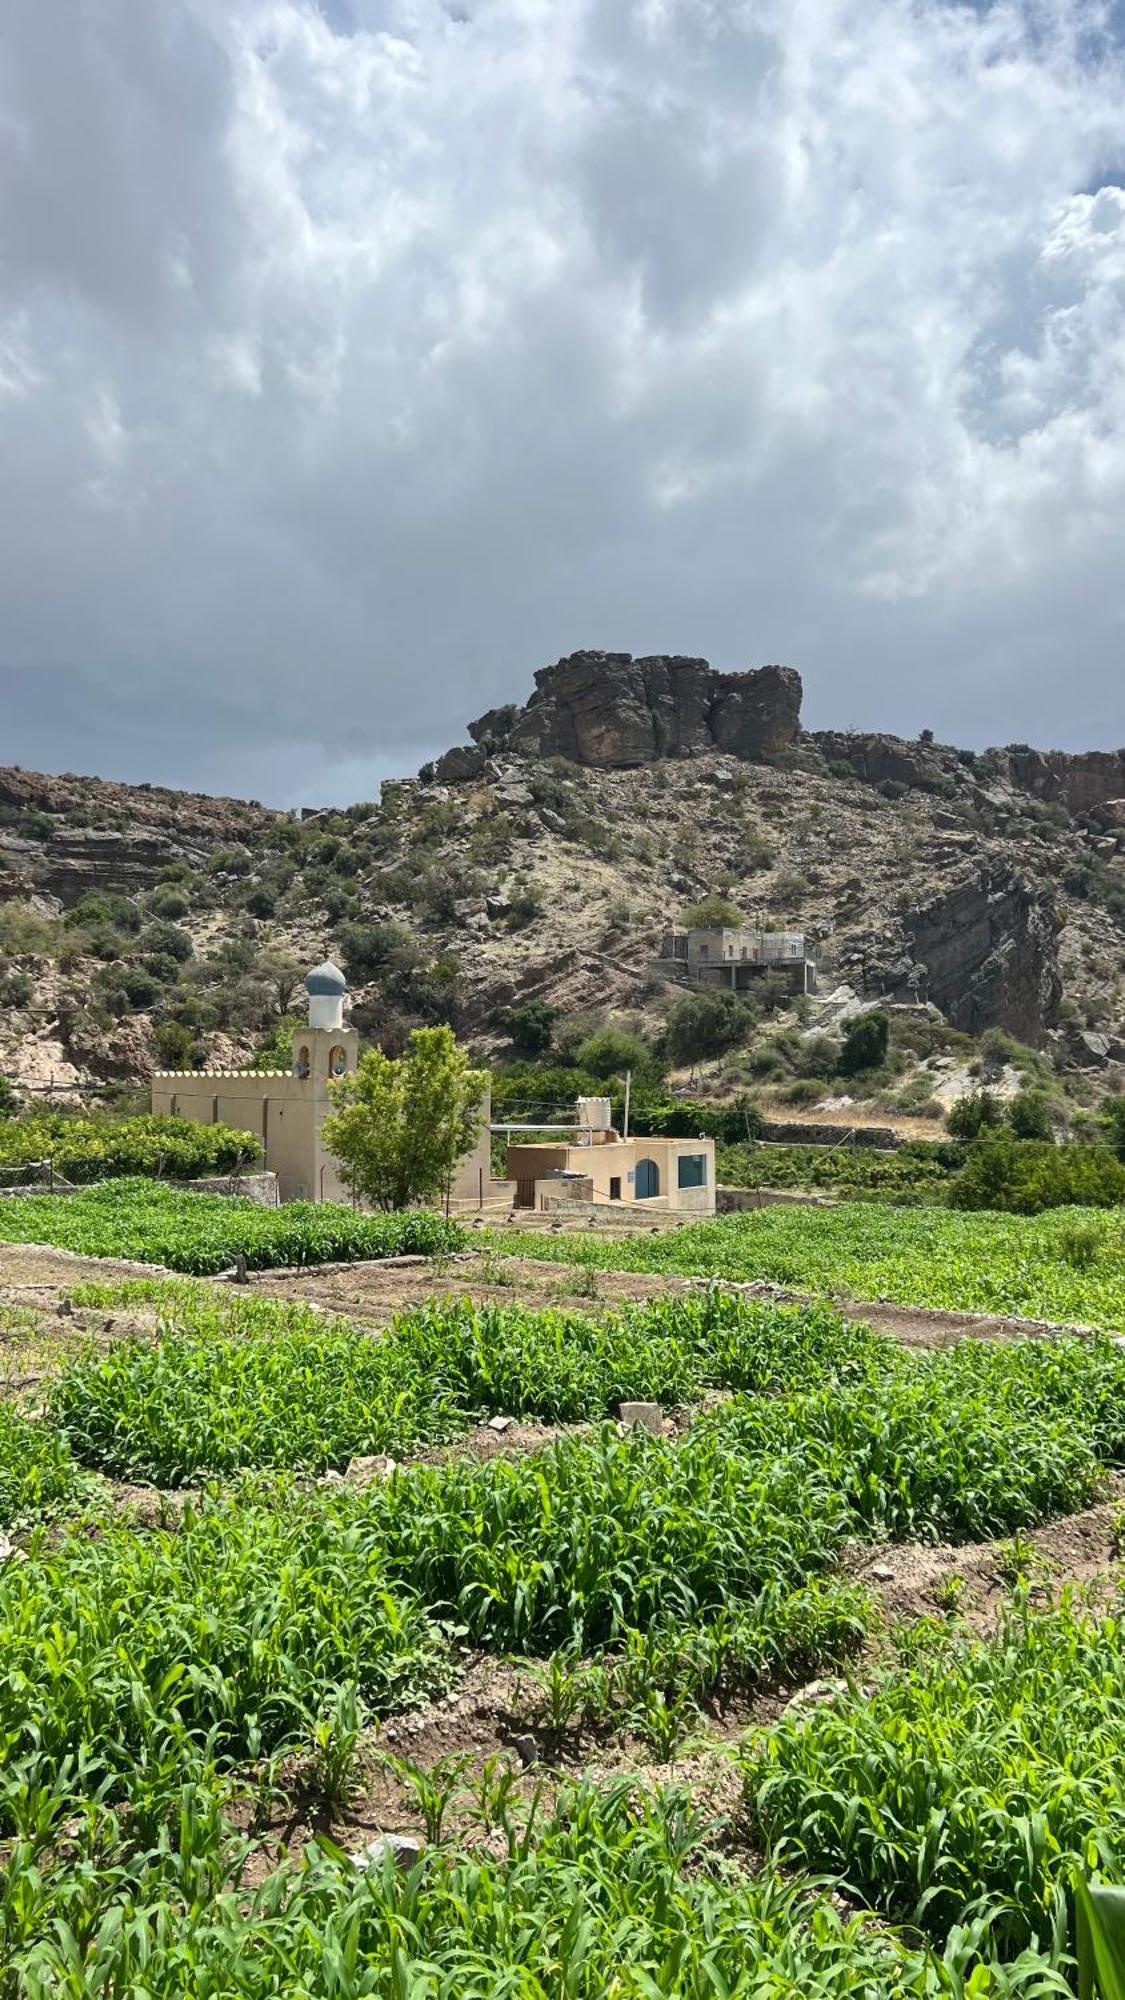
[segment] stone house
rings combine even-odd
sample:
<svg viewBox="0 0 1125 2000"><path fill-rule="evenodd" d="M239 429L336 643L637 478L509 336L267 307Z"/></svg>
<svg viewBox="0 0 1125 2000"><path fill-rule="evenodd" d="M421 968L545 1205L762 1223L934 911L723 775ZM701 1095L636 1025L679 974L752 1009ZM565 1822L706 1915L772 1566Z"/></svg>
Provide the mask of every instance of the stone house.
<svg viewBox="0 0 1125 2000"><path fill-rule="evenodd" d="M766 973L784 973L794 994L811 993L816 991L816 967L802 932L769 932L734 927L712 929L671 930L662 937L657 964L660 970L693 985L716 987L739 992L747 991Z"/></svg>

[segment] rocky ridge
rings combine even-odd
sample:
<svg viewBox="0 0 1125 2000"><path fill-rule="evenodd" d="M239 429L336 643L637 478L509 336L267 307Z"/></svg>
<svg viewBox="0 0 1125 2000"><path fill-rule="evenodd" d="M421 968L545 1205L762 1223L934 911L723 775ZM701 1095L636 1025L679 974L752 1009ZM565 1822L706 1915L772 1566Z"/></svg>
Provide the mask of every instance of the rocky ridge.
<svg viewBox="0 0 1125 2000"><path fill-rule="evenodd" d="M503 1009L535 997L566 1013L618 1008L658 1019L672 992L653 961L661 930L699 895L719 886L757 924L804 929L821 961L823 987L845 980L865 996L934 1001L951 1023L975 1033L992 1024L1054 1049L1061 1063L1103 1069L1125 1058L1125 757L1119 752L964 751L923 738L800 730L800 678L785 667L718 675L703 660L580 653L540 672L532 701L479 718L468 744L415 777L384 785L381 802L299 818L246 803L13 771L0 772L0 897L62 915L93 887L138 896L175 876L188 887L195 956L189 977L224 994L228 966L287 953L299 962L345 950L357 928L397 927L414 938L414 971L370 969L355 976L357 1018L368 1033L394 1033L401 1020L447 1014L485 1050L503 1048ZM26 972L37 997L0 1021L0 1071L38 1073L56 1056L78 1075L138 1074L165 1001L99 1028L96 967L0 951L0 971ZM225 1061L253 1047L253 1032L232 1022ZM217 1024L207 1045L213 1061L221 1051Z"/></svg>

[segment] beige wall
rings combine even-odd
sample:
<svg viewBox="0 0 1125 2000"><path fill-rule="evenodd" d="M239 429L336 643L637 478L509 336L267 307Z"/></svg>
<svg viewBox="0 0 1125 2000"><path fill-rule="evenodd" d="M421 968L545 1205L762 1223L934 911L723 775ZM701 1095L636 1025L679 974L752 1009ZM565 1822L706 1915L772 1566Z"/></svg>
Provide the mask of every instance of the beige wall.
<svg viewBox="0 0 1125 2000"><path fill-rule="evenodd" d="M199 1123L221 1123L252 1132L262 1145L266 1167L277 1175L280 1200L348 1201L352 1198L340 1178L336 1162L321 1140L321 1127L331 1106L328 1089L332 1052L343 1047L349 1071L355 1068L359 1042L354 1030L301 1030L294 1031L294 1049L307 1048L310 1074L307 1078L284 1072L158 1072L152 1079L152 1109L156 1114L180 1116ZM486 1200L490 1192L490 1159L489 1106L486 1098L483 1132L474 1149L460 1162L452 1191L455 1199L477 1201L482 1185Z"/></svg>
<svg viewBox="0 0 1125 2000"><path fill-rule="evenodd" d="M715 1210L715 1143L708 1139L642 1137L586 1146L563 1144L508 1147L507 1175L518 1183L517 1200L521 1206L538 1206L537 1186L559 1171L577 1173L589 1178L596 1204L619 1200L624 1204L638 1202L635 1192L637 1164L644 1159L654 1162L659 1176L659 1193L640 1199L640 1207L709 1214ZM702 1154L706 1162L704 1186L684 1189L678 1186L678 1159ZM613 1179L620 1183L616 1196L610 1192Z"/></svg>

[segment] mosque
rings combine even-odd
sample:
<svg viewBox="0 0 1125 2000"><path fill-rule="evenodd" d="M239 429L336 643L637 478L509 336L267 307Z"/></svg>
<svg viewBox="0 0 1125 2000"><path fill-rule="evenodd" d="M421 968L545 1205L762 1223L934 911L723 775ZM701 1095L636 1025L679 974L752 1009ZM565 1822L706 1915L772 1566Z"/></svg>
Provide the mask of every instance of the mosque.
<svg viewBox="0 0 1125 2000"><path fill-rule="evenodd" d="M164 1071L153 1074L151 1102L153 1112L203 1123L222 1123L259 1137L266 1169L276 1174L280 1200L350 1201L334 1158L323 1143L322 1126L331 1108L329 1082L355 1071L358 1060L358 1034L343 1019L348 982L338 967L326 961L307 975L308 1023L294 1032L293 1067L289 1073L242 1070ZM487 1111L476 1147L459 1162L450 1197L455 1205L483 1202L490 1188L490 1138Z"/></svg>

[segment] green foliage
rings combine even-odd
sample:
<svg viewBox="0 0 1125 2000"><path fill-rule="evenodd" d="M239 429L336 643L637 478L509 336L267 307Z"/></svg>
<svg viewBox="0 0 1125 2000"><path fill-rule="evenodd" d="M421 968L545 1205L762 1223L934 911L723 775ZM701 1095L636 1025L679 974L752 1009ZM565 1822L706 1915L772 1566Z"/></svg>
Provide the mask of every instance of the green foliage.
<svg viewBox="0 0 1125 2000"><path fill-rule="evenodd" d="M506 1020L506 1027L515 1048L522 1054L534 1055L542 1053L550 1047L557 1011L542 1000L532 1000L509 1010Z"/></svg>
<svg viewBox="0 0 1125 2000"><path fill-rule="evenodd" d="M252 1490L186 1507L176 1527L140 1533L110 1522L92 1542L72 1534L52 1549L44 1538L32 1544L26 1561L5 1566L0 1587L0 1705L5 1719L7 1769L49 1787L62 1777L74 1795L103 1795L135 1781L135 1766L177 1755L186 1763L204 1753L225 1763L292 1745L340 1684L352 1684L369 1715L416 1703L449 1681L447 1650L427 1616L385 1574L373 1529L356 1517L344 1542L331 1513L293 1492L284 1507L256 1499ZM0 1784L0 1830L13 1831L19 1800Z"/></svg>
<svg viewBox="0 0 1125 2000"><path fill-rule="evenodd" d="M347 924L338 929L337 937L343 969L352 983L361 984L376 979L389 970L410 970L417 962L418 952L410 932L402 925L395 923L383 923L375 925Z"/></svg>
<svg viewBox="0 0 1125 2000"><path fill-rule="evenodd" d="M907 1644L903 1663L874 1690L850 1691L831 1705L781 1722L747 1759L748 1794L759 1826L815 1868L839 1872L851 1894L919 1927L940 1945L951 1934L968 1934L1004 1959L1034 1945L1061 1966L1067 1938L1067 1890L1076 1862L1118 1870L1125 1832L1125 1627L1119 1614L1097 1620L1071 1596L1058 1609L1035 1614L1018 1598L995 1639L970 1639L943 1626L923 1627Z"/></svg>
<svg viewBox="0 0 1125 2000"><path fill-rule="evenodd" d="M666 1020L665 1043L670 1062L677 1065L707 1059L746 1042L757 1018L752 1008L737 995L727 990L704 990L686 993L673 1003Z"/></svg>
<svg viewBox="0 0 1125 2000"><path fill-rule="evenodd" d="M1102 1107L1102 1118L1108 1142L1113 1148L1119 1159L1125 1162L1125 1095L1106 1100Z"/></svg>
<svg viewBox="0 0 1125 2000"><path fill-rule="evenodd" d="M0 1073L0 1122L14 1118L19 1108L18 1096L14 1085L8 1077Z"/></svg>
<svg viewBox="0 0 1125 2000"><path fill-rule="evenodd" d="M151 924L145 929L138 940L138 946L145 953L167 956L181 964L186 963L194 955L194 946L190 933L174 924L160 921Z"/></svg>
<svg viewBox="0 0 1125 2000"><path fill-rule="evenodd" d="M952 1137L962 1140L975 1140L984 1130L999 1127L1004 1119L1003 1105L993 1092L978 1090L958 1100L950 1109L946 1118L947 1128Z"/></svg>
<svg viewBox="0 0 1125 2000"><path fill-rule="evenodd" d="M1022 1140L1051 1141L1053 1133L1052 1099L1048 1093L1040 1089L1024 1088L1009 1103L1007 1111L1008 1124L1016 1137Z"/></svg>
<svg viewBox="0 0 1125 2000"><path fill-rule="evenodd" d="M77 1467L64 1438L41 1423L31 1421L10 1403L0 1398L0 1529L20 1528L35 1520L50 1518L73 1507L91 1485Z"/></svg>
<svg viewBox="0 0 1125 2000"><path fill-rule="evenodd" d="M13 970L5 972L0 970L0 1007L19 1009L27 1007L33 999L35 988L30 975L21 971Z"/></svg>
<svg viewBox="0 0 1125 2000"><path fill-rule="evenodd" d="M397 1061L376 1048L364 1053L356 1071L329 1084L333 1110L323 1123L323 1143L336 1157L342 1179L355 1195L390 1211L439 1195L447 1188L458 1160L474 1146L482 1127L488 1073L474 1069L448 1026L414 1029L407 1054Z"/></svg>
<svg viewBox="0 0 1125 2000"><path fill-rule="evenodd" d="M681 927L693 930L716 930L726 928L739 928L747 922L741 911L725 897L713 892L699 902L684 909L679 920Z"/></svg>
<svg viewBox="0 0 1125 2000"><path fill-rule="evenodd" d="M953 1207L963 1209L993 1209L1028 1215L1063 1206L1109 1207L1125 1203L1125 1166L1108 1147L1082 1144L1056 1145L1033 1140L980 1137L975 1143L964 1166L951 1185L948 1198Z"/></svg>
<svg viewBox="0 0 1125 2000"><path fill-rule="evenodd" d="M660 1065L652 1050L641 1036L625 1028L607 1026L596 1030L584 1038L575 1051L575 1067L602 1082L623 1080L627 1072L632 1071L635 1078L654 1080L659 1074Z"/></svg>
<svg viewBox="0 0 1125 2000"><path fill-rule="evenodd" d="M843 1203L835 1209L781 1207L689 1225L661 1234L607 1239L593 1235L536 1237L537 1256L562 1264L770 1282L817 1294L1043 1318L1125 1331L1125 1231L1120 1218L1098 1220L1097 1211L1057 1210L1034 1218L998 1213L965 1213L937 1207L902 1208L879 1203ZM1074 1268L1061 1254L1069 1230L1092 1223L1099 1228L1101 1248L1093 1268ZM493 1232L493 1246L525 1256L526 1235Z"/></svg>
<svg viewBox="0 0 1125 2000"><path fill-rule="evenodd" d="M201 1125L178 1117L144 1116L130 1118L82 1117L57 1112L37 1114L6 1124L0 1132L0 1166L49 1161L64 1180L80 1184L129 1175L181 1180L237 1173L260 1157L260 1142L251 1134L220 1125Z"/></svg>
<svg viewBox="0 0 1125 2000"><path fill-rule="evenodd" d="M730 1186L825 1190L847 1200L867 1199L909 1204L943 1201L953 1175L965 1162L965 1148L951 1142L910 1142L893 1151L849 1145L827 1146L723 1144L718 1150L716 1171L719 1183Z"/></svg>
<svg viewBox="0 0 1125 2000"><path fill-rule="evenodd" d="M882 1066L886 1060L890 1029L889 1016L879 1011L858 1014L845 1022L838 1064L839 1074L846 1076L853 1076Z"/></svg>
<svg viewBox="0 0 1125 2000"><path fill-rule="evenodd" d="M274 1870L250 1889L222 1853L211 1784L194 1784L176 1804L192 1832L182 1856L161 1847L124 1867L102 1814L84 1840L69 1896L43 1890L13 1906L6 1956L28 1995L78 1994L74 1973L92 1990L158 2000L276 2000L276 1995L332 1995L335 2000L450 2000L455 1996L567 1996L567 2000L706 2000L741 1992L752 1966L754 2000L870 2000L928 2000L955 1990L919 1949L840 1912L829 1897L771 1871L750 1875L727 1867L712 1843L719 1830L704 1820L686 1788L653 1792L628 1780L563 1786L553 1807L529 1813L512 1788L488 1773L465 1804L491 1840L431 1847L419 1867L404 1875L389 1864L358 1869L328 1842L309 1848L304 1866ZM87 1939L79 1971L70 1944L76 1932Z"/></svg>
<svg viewBox="0 0 1125 2000"><path fill-rule="evenodd" d="M406 1253L438 1254L461 1246L462 1231L435 1213L420 1210L392 1217L367 1215L333 1204L290 1203L271 1210L245 1200L178 1190L156 1181L128 1178L108 1181L71 1196L34 1196L0 1204L0 1241L52 1243L84 1255L133 1259L199 1275L217 1274L243 1255L250 1270L386 1257Z"/></svg>
<svg viewBox="0 0 1125 2000"><path fill-rule="evenodd" d="M847 1380L867 1370L883 1349L876 1339L822 1308L780 1308L723 1296L655 1303L596 1320L576 1313L530 1312L521 1307L434 1303L404 1314L377 1340L298 1305L250 1298L216 1299L209 1288L144 1281L75 1289L74 1298L100 1304L149 1302L160 1310L160 1339L135 1337L72 1360L51 1390L50 1408L81 1461L124 1479L179 1485L203 1474L272 1466L320 1473L362 1453L405 1455L455 1435L482 1413L508 1413L554 1424L603 1417L625 1399L657 1400L667 1407L698 1400L709 1386L760 1392L824 1379Z"/></svg>

